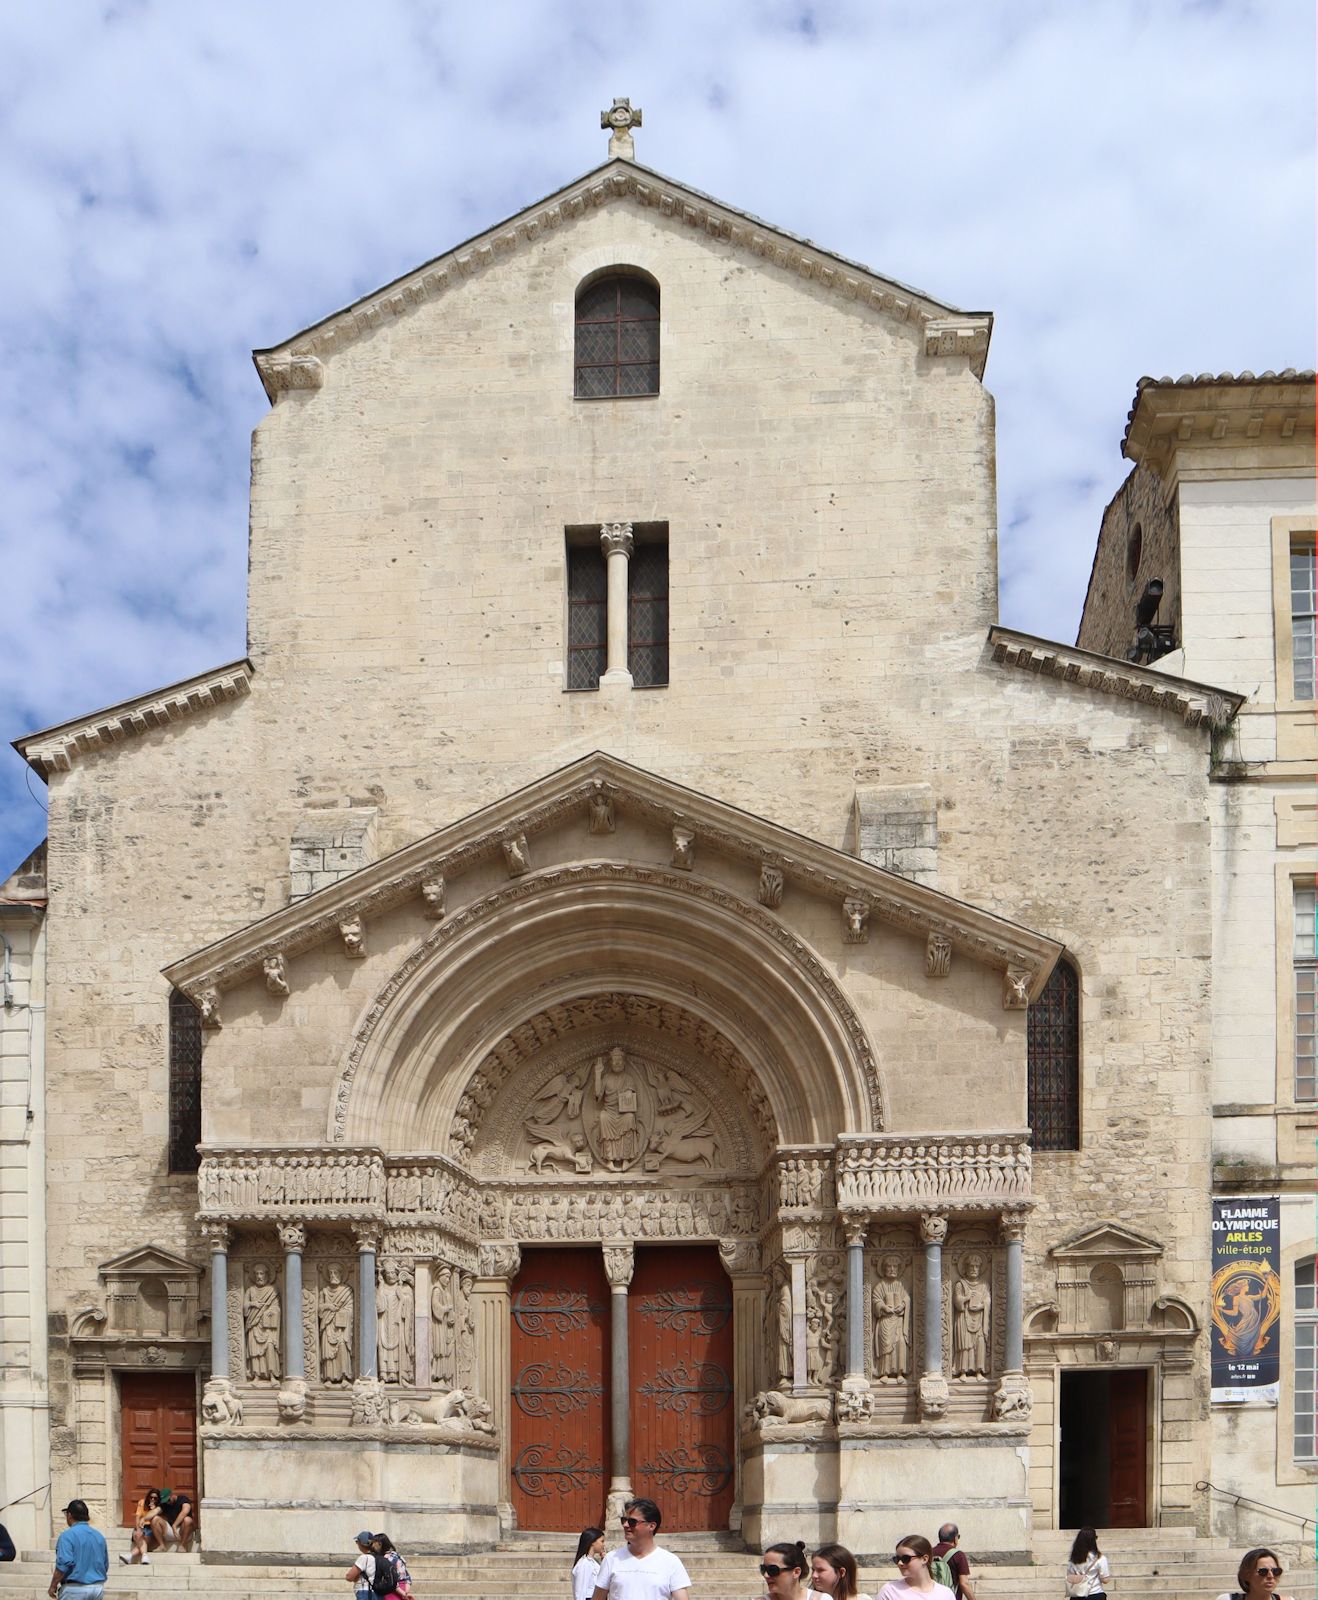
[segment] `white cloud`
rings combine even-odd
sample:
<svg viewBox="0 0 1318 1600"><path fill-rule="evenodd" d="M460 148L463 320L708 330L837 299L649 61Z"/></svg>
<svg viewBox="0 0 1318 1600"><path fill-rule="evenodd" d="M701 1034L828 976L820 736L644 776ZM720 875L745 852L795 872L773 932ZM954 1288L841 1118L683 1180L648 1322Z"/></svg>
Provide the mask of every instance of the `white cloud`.
<svg viewBox="0 0 1318 1600"><path fill-rule="evenodd" d="M997 313L987 379L998 400L1003 620L1062 639L1073 636L1101 509L1125 473L1116 446L1139 374L1306 365L1313 361L1313 14L1306 0L1142 1L983 0L639 1L591 10L564 0L489 0L478 6L408 0L231 0L225 5L66 1L0 13L0 196L8 248L0 252L0 575L6 630L0 724L8 737L204 668L243 652L247 435L265 406L248 356L558 186L604 158L596 112L620 92L646 108L637 153L648 164L948 301ZM10 864L42 831L16 756L0 761L0 868Z"/></svg>

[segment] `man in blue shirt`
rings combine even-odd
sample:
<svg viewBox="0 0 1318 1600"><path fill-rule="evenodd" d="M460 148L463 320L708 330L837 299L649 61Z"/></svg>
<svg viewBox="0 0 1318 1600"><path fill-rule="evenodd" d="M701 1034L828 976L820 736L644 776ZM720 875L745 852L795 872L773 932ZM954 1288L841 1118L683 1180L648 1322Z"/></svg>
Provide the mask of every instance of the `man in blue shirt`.
<svg viewBox="0 0 1318 1600"><path fill-rule="evenodd" d="M85 1502L75 1498L64 1509L67 1527L57 1540L54 1570L47 1594L52 1600L103 1600L104 1586L108 1573L108 1549L104 1535L89 1526L89 1512Z"/></svg>

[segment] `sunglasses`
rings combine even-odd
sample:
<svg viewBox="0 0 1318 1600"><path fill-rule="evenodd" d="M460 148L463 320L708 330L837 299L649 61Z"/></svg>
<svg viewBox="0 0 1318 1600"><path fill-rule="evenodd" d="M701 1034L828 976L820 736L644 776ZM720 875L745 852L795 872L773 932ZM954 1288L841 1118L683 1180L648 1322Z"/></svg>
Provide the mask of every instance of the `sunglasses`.
<svg viewBox="0 0 1318 1600"><path fill-rule="evenodd" d="M772 1578L789 1571L793 1571L797 1569L784 1566L766 1563L759 1566L759 1571L764 1577Z"/></svg>
<svg viewBox="0 0 1318 1600"><path fill-rule="evenodd" d="M623 1516L620 1520L623 1527L629 1529L633 1529L644 1524L644 1519Z"/></svg>
<svg viewBox="0 0 1318 1600"><path fill-rule="evenodd" d="M896 1564L905 1565L918 1558L913 1554L897 1554L894 1559Z"/></svg>
<svg viewBox="0 0 1318 1600"><path fill-rule="evenodd" d="M1262 1577L1280 1577L1283 1569L1279 1567L1265 1566L1257 1566L1255 1570L1256 1575Z"/></svg>

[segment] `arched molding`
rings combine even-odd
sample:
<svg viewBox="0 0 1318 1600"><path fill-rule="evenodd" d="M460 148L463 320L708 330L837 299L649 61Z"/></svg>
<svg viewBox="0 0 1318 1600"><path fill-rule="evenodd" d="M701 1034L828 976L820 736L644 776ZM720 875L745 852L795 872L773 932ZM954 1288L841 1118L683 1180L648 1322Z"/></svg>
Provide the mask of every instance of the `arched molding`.
<svg viewBox="0 0 1318 1600"><path fill-rule="evenodd" d="M715 1030L745 1063L763 1091L780 1141L807 1144L832 1140L839 1131L879 1131L884 1125L881 1085L874 1050L859 1016L819 956L775 917L695 874L618 862L596 862L529 873L447 918L409 954L362 1014L340 1068L328 1129L332 1143L370 1141L388 1148L448 1150L460 1100L491 1049L534 1015L582 998L584 973L591 993L625 993L679 1009Z"/></svg>

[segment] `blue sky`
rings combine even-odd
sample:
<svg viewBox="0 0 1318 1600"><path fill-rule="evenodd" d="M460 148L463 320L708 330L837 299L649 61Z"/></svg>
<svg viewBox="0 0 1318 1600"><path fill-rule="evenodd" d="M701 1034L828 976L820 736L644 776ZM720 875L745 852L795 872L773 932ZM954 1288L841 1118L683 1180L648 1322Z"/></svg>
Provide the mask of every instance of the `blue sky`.
<svg viewBox="0 0 1318 1600"><path fill-rule="evenodd" d="M1139 375L1313 365L1314 19L1307 0L853 0L805 5L764 0L424 3L420 0L194 0L47 1L0 12L0 579L0 876L43 835L42 789L7 740L243 655L249 433L266 408L249 350L271 344L575 177L605 158L597 114L619 93L645 109L636 152L644 163L952 303L997 315L986 380L998 401L1002 620L1052 637L1073 638L1101 509L1124 475L1118 444Z"/></svg>

